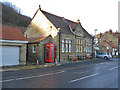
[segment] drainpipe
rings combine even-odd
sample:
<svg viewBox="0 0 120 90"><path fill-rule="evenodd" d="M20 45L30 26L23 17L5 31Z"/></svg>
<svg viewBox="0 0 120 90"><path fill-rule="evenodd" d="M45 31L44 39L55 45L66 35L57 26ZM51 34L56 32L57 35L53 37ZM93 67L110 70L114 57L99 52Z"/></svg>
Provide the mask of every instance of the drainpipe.
<svg viewBox="0 0 120 90"><path fill-rule="evenodd" d="M60 63L60 58L61 54L60 53L60 44L61 46L60 41L61 41L60 37L61 33L59 31L59 61Z"/></svg>

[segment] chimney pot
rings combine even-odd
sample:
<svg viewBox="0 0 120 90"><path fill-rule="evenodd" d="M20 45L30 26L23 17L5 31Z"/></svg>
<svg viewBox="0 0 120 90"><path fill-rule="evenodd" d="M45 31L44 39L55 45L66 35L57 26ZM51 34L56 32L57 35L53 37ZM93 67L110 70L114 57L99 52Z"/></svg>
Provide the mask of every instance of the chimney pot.
<svg viewBox="0 0 120 90"><path fill-rule="evenodd" d="M41 5L39 5L39 9L41 10Z"/></svg>

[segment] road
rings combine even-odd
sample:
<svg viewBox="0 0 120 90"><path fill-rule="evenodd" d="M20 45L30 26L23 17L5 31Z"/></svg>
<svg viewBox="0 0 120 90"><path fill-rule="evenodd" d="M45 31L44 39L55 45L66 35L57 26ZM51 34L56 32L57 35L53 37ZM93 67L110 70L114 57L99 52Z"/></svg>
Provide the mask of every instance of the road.
<svg viewBox="0 0 120 90"><path fill-rule="evenodd" d="M119 68L118 63L119 60L118 59L114 59L109 61L105 61L104 59L100 59L96 60L93 60L81 62L77 62L68 64L66 64L59 66L50 67L34 69L29 70L11 71L3 72L2 75L3 76L2 79L3 79L0 83L2 83L2 88L118 88L118 79L120 80L118 77L118 72Z"/></svg>

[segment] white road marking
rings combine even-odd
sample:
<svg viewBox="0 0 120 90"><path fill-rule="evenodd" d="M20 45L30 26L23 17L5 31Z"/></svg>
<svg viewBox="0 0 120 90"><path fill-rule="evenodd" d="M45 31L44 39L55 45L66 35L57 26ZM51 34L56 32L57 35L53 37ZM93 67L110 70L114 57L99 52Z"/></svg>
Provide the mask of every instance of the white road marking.
<svg viewBox="0 0 120 90"><path fill-rule="evenodd" d="M55 73L48 73L50 74L46 74L35 76L38 77L46 76L51 75Z"/></svg>
<svg viewBox="0 0 120 90"><path fill-rule="evenodd" d="M96 64L94 65L98 65L100 64Z"/></svg>
<svg viewBox="0 0 120 90"><path fill-rule="evenodd" d="M96 68L94 69L98 69L100 68Z"/></svg>
<svg viewBox="0 0 120 90"><path fill-rule="evenodd" d="M46 74L35 76L24 77L13 79L4 80L0 81L0 84L2 82L6 82L18 80L23 80L33 78L38 77L47 76L55 74L59 74L64 72L66 71L63 71L59 72Z"/></svg>
<svg viewBox="0 0 120 90"><path fill-rule="evenodd" d="M115 67L114 67L108 70L112 70L118 68L118 66L117 66Z"/></svg>
<svg viewBox="0 0 120 90"><path fill-rule="evenodd" d="M100 73L97 73L87 76L77 79L73 80L67 83L71 83L81 80L92 77L98 75Z"/></svg>

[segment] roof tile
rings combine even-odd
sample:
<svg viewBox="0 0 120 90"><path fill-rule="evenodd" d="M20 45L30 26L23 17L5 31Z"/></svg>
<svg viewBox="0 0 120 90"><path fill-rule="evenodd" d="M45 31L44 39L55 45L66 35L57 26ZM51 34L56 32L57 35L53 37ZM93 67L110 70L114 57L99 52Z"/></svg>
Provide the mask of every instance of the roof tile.
<svg viewBox="0 0 120 90"><path fill-rule="evenodd" d="M7 26L0 26L1 30L0 28L0 32L2 37L0 37L0 39L7 40L13 40L26 41L26 39L20 29Z"/></svg>
<svg viewBox="0 0 120 90"><path fill-rule="evenodd" d="M113 48L117 48L112 42L112 41L108 42L107 43Z"/></svg>
<svg viewBox="0 0 120 90"><path fill-rule="evenodd" d="M34 37L28 38L26 39L30 42L38 42L46 38L47 37L43 37L41 36L39 37Z"/></svg>

